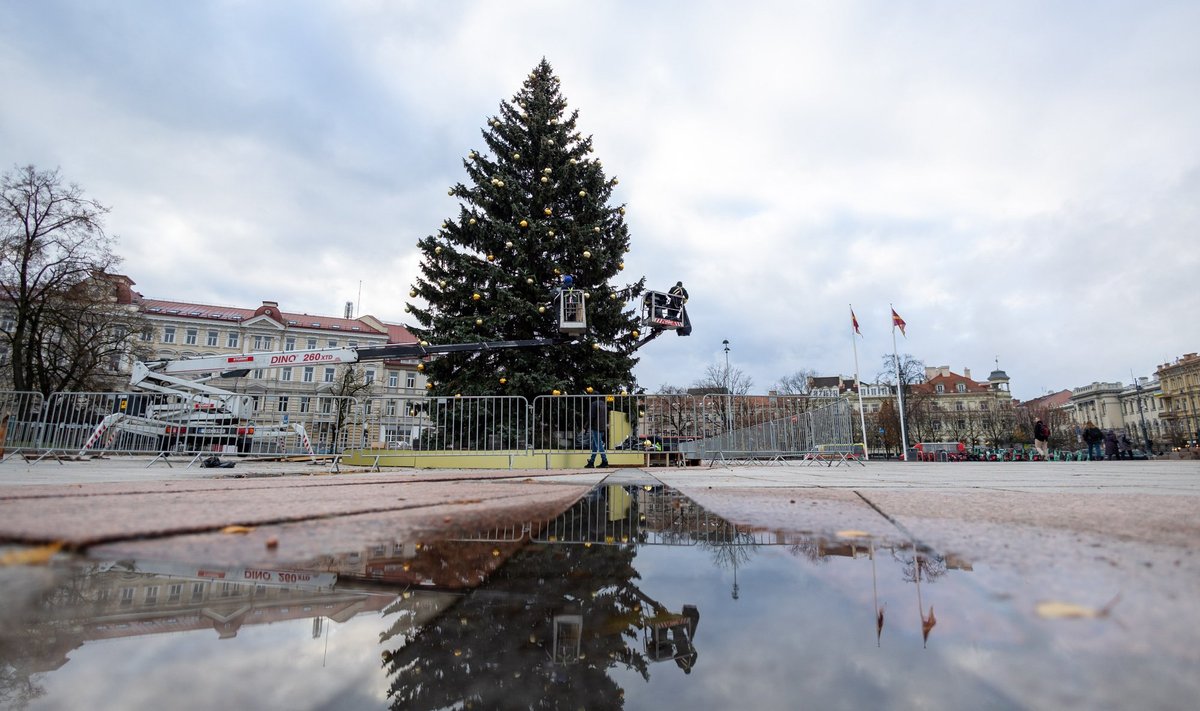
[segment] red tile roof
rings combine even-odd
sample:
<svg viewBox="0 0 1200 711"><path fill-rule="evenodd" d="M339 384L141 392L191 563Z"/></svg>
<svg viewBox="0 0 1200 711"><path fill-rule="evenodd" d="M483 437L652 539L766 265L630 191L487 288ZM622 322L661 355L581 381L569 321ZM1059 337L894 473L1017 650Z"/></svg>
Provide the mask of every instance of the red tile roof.
<svg viewBox="0 0 1200 711"><path fill-rule="evenodd" d="M239 322L253 318L263 307L247 308L220 306L165 300L142 298L140 302L141 309L148 314L162 314L176 317ZM376 335L387 335L389 342L397 342L392 335L393 329L390 324L385 332L369 324L366 320L285 312L273 305L270 310L276 315L269 318L297 329L329 330ZM408 333L404 326L396 326L404 333ZM417 340L409 334L407 341Z"/></svg>

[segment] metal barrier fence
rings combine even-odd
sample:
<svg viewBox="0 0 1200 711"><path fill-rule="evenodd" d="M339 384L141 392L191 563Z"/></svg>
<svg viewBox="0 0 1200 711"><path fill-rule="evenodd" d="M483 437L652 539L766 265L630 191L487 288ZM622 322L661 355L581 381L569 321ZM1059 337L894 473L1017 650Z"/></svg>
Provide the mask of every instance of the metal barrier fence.
<svg viewBox="0 0 1200 711"><path fill-rule="evenodd" d="M429 451L454 451L458 453L524 453L529 447L529 406L526 398L515 396L458 396L454 397L421 397L369 398L364 401L364 427L369 436L363 446L387 449Z"/></svg>
<svg viewBox="0 0 1200 711"><path fill-rule="evenodd" d="M807 452L823 445L850 443L852 429L850 402L815 400L801 396L663 395L634 394L538 396L532 402L515 396L446 397L403 396L364 398L250 392L251 417L239 419L180 396L142 392L55 393L47 400L32 392L0 392L0 415L8 414L7 451L148 453L337 454L356 449L409 450L465 453L550 453L591 450L591 405L603 401L607 417L604 429L606 450L674 450L690 461L772 458Z"/></svg>

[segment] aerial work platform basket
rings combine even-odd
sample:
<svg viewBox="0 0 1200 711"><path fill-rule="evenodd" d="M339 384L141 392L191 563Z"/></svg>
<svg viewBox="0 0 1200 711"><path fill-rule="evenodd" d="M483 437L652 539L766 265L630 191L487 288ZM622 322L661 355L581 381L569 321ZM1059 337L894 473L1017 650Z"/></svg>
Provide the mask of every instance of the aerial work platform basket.
<svg viewBox="0 0 1200 711"><path fill-rule="evenodd" d="M641 323L644 327L667 330L679 330L688 328L687 318L682 298L671 294L655 291L646 291L643 297L641 305Z"/></svg>
<svg viewBox="0 0 1200 711"><path fill-rule="evenodd" d="M559 331L571 335L582 335L587 333L586 296L583 291L572 289L562 289L559 294L558 303L559 315L558 313Z"/></svg>

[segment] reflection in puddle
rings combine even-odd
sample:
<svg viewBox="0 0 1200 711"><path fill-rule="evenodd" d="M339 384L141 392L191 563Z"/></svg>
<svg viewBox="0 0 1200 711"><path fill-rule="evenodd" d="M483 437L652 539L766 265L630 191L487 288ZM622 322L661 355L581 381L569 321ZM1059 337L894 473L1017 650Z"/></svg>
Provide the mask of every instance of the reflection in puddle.
<svg viewBox="0 0 1200 711"><path fill-rule="evenodd" d="M734 526L662 485L638 483L601 485L556 520L523 524L456 540L388 542L324 557L292 569L224 568L151 561L117 561L66 568L21 611L6 610L0 637L0 706L39 708L251 707L440 709L445 708L794 708L798 706L1003 707L1028 705L986 669L1036 667L1042 637L979 586L969 563L913 547L854 537L835 540ZM1070 666L1054 673L1071 678Z"/></svg>

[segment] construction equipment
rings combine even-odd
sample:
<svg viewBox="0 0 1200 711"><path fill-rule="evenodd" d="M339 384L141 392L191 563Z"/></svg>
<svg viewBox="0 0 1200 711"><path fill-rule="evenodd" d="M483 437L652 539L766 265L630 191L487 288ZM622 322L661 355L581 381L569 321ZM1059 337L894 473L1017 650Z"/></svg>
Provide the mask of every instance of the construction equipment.
<svg viewBox="0 0 1200 711"><path fill-rule="evenodd" d="M458 352L481 352L500 349L547 346L563 342L557 338L534 339L431 345L424 342L373 346L228 354L134 363L130 383L135 388L173 396L161 402L146 405L139 411L131 411L123 405L120 411L106 416L97 425L80 451L81 456L92 450L106 448L121 431L159 438L159 451L168 451L177 447L189 451L233 447L238 452L248 452L253 438L275 438L295 434L308 454L315 454L303 424L295 423L262 427L253 425L254 402L252 396L235 392L210 384L214 379L243 377L252 370L302 366L352 364L359 362L415 358Z"/></svg>

